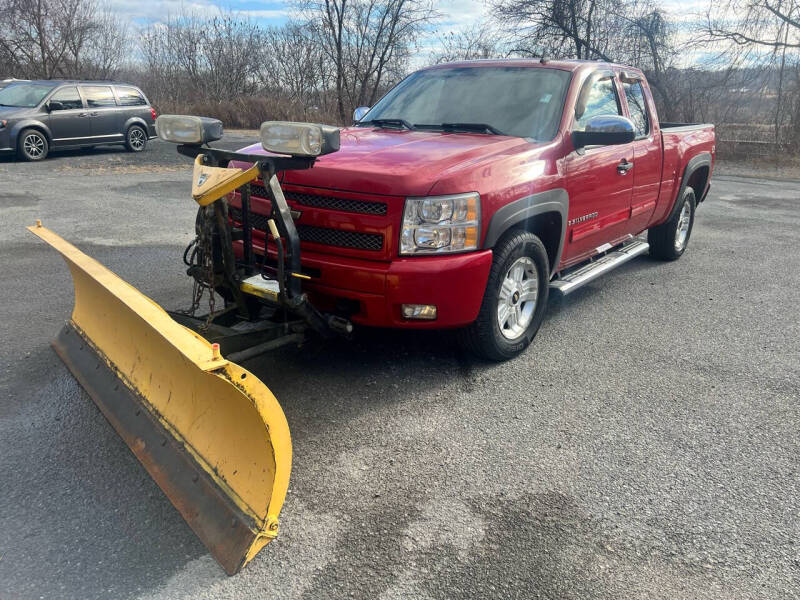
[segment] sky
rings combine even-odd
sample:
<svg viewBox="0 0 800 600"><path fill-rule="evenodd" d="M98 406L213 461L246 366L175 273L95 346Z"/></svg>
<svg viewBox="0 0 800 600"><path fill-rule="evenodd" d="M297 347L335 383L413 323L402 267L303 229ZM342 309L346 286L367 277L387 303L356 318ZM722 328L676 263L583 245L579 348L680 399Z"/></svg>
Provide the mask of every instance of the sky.
<svg viewBox="0 0 800 600"><path fill-rule="evenodd" d="M145 26L182 12L191 12L199 14L214 14L220 9L231 10L248 17L262 25L280 25L286 22L292 12L288 1L229 0L106 0L106 3L118 17L131 23L136 27ZM442 18L431 28L428 38L421 41L424 56L419 56L422 61L439 46L438 35L450 32L456 32L477 22L484 21L490 12L486 0L437 0L436 5ZM707 0L662 0L657 4L677 21L687 24L704 11Z"/></svg>
<svg viewBox="0 0 800 600"><path fill-rule="evenodd" d="M289 18L290 12L289 2L248 0L109 0L108 4L117 15L138 24L147 24L157 21L170 14L176 14L182 11L202 13L213 13L219 8L232 10L246 15L264 25L280 25ZM436 4L442 17L438 25L439 29L448 30L457 30L485 18L489 13L486 0L439 0ZM701 0L664 0L658 4L677 19L693 18L694 14L702 11L705 2Z"/></svg>

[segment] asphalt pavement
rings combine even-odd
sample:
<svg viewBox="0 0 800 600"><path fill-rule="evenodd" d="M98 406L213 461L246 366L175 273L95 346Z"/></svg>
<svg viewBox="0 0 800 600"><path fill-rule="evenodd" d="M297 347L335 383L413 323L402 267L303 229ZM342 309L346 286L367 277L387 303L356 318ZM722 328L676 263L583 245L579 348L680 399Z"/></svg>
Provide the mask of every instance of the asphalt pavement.
<svg viewBox="0 0 800 600"><path fill-rule="evenodd" d="M173 146L156 141L140 156L113 149L69 152L35 165L0 159L0 590L1 599L450 598L800 598L800 234L800 182L717 176L708 200L700 207L687 253L673 264L639 258L562 300L552 299L544 324L529 351L505 364L486 364L460 352L448 334L362 330L353 342L315 342L245 363L272 389L285 411L293 438L294 458L290 490L281 515L281 535L235 577L226 576L48 346L73 307L71 279L59 255L23 228L38 219L168 308L189 306L191 287L180 261L183 248L192 236L195 211L190 195L190 159L176 156ZM226 136L225 147L244 146L244 137Z"/></svg>

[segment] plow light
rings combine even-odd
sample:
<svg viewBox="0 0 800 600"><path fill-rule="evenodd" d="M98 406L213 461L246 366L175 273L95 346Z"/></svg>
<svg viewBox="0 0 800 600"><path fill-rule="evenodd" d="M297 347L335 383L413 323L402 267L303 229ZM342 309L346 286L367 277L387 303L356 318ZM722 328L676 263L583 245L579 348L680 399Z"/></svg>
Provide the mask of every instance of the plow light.
<svg viewBox="0 0 800 600"><path fill-rule="evenodd" d="M340 146L340 136L338 128L319 124L273 121L268 121L261 124L260 133L261 144L264 149L270 152L295 156L318 156L337 151Z"/></svg>
<svg viewBox="0 0 800 600"><path fill-rule="evenodd" d="M158 137L166 141L180 144L197 145L221 139L223 135L223 126L221 121L212 118L186 115L161 115L154 121Z"/></svg>

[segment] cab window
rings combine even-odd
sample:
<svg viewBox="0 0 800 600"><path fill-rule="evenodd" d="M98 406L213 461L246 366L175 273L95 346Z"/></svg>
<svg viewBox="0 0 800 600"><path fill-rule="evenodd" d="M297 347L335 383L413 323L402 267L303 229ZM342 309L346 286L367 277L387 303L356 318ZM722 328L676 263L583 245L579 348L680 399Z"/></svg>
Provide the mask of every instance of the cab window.
<svg viewBox="0 0 800 600"><path fill-rule="evenodd" d="M649 133L649 122L646 105L641 82L638 81L630 83L623 83L623 87L629 109L630 117L634 124L637 138L644 137Z"/></svg>
<svg viewBox="0 0 800 600"><path fill-rule="evenodd" d="M83 102L76 86L68 86L60 89L53 94L50 99L50 102L59 102L63 106L62 110L77 109L83 109Z"/></svg>
<svg viewBox="0 0 800 600"><path fill-rule="evenodd" d="M130 87L116 87L117 95L119 100L119 104L123 106L133 106L146 105L146 101L142 95L137 89Z"/></svg>
<svg viewBox="0 0 800 600"><path fill-rule="evenodd" d="M114 95L110 86L82 86L81 89L87 101L87 106L91 108L112 106L116 106L116 102Z"/></svg>
<svg viewBox="0 0 800 600"><path fill-rule="evenodd" d="M609 77L594 82L589 92L584 113L576 121L575 130L580 131L584 131L587 123L593 117L601 115L622 115L621 106L617 94L613 79Z"/></svg>

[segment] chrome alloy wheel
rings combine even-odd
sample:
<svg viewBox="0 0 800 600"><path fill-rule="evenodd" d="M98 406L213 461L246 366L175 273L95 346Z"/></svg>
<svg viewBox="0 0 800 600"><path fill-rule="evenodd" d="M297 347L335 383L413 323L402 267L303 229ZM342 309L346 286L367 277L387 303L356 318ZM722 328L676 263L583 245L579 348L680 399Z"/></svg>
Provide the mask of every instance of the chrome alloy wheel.
<svg viewBox="0 0 800 600"><path fill-rule="evenodd" d="M531 322L536 308L538 293L538 276L536 266L532 259L525 257L521 257L512 264L501 284L497 308L497 321L502 335L509 340L515 340L523 335Z"/></svg>
<svg viewBox="0 0 800 600"><path fill-rule="evenodd" d="M136 150L141 150L144 146L146 141L144 132L140 128L136 127L132 128L129 134L129 142L131 147Z"/></svg>
<svg viewBox="0 0 800 600"><path fill-rule="evenodd" d="M685 246L691 221L691 205L688 199L684 202L678 221L674 243L675 250L679 252L683 250Z"/></svg>
<svg viewBox="0 0 800 600"><path fill-rule="evenodd" d="M31 133L26 135L23 141L23 148L26 155L33 159L41 157L44 151L45 142L41 135L35 133Z"/></svg>

